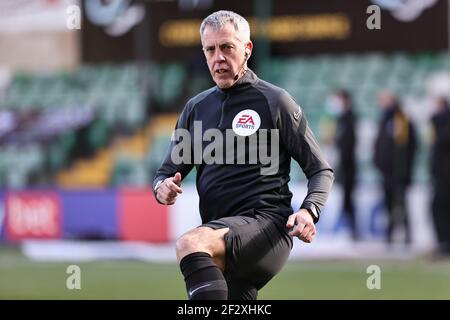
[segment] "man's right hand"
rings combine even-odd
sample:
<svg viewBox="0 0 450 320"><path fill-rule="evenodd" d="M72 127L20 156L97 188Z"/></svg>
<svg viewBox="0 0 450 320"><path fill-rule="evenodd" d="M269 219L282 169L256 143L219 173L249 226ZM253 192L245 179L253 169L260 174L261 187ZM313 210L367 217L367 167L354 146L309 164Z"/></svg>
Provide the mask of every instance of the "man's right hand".
<svg viewBox="0 0 450 320"><path fill-rule="evenodd" d="M183 192L180 186L181 184L181 175L178 171L173 177L166 178L160 185L157 190L156 195L157 199L162 203L166 205L172 205L176 202L177 196Z"/></svg>

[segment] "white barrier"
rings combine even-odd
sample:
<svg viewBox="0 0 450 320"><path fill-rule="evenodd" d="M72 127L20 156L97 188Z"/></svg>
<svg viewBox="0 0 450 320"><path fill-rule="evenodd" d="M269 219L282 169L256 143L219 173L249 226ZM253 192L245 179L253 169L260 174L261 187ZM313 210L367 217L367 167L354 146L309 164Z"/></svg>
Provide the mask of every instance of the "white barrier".
<svg viewBox="0 0 450 320"><path fill-rule="evenodd" d="M347 221L342 215L342 188L336 183L321 214L321 219L317 226L318 234L314 242L309 245L304 245L296 240L292 257L328 257L357 258L361 256L367 257L384 255L386 251L384 243L387 221L387 215L383 205L383 198L381 190L375 186L358 186L355 190L354 197L357 224L361 239L360 243L356 246L351 239ZM432 250L436 242L429 202L430 195L429 188L423 185L415 185L410 188L407 196L412 243L410 252L421 253ZM198 208L198 196L194 185L185 185L182 194L175 205L170 210L170 237L174 241L185 232L201 224ZM294 194L292 202L293 208L299 208L306 193L306 185L300 184L291 184L290 189ZM404 234L400 227L394 231L394 239L400 243Z"/></svg>

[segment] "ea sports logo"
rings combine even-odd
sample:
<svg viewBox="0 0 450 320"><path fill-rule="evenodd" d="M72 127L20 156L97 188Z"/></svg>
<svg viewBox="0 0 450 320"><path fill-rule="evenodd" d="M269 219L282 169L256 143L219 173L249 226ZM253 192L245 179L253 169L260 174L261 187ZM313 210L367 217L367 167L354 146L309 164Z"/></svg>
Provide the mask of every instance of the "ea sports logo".
<svg viewBox="0 0 450 320"><path fill-rule="evenodd" d="M250 109L246 109L238 113L234 118L232 124L232 128L235 133L240 136L248 136L253 134L259 129L261 122L260 116L255 111Z"/></svg>

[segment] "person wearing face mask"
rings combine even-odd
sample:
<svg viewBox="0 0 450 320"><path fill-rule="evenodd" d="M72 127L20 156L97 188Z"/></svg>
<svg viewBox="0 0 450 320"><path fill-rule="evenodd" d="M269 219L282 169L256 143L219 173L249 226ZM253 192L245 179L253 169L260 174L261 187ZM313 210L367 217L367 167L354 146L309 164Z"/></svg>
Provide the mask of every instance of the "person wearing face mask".
<svg viewBox="0 0 450 320"><path fill-rule="evenodd" d="M330 191L334 178L333 171L323 156L301 108L286 91L259 78L246 66L253 49L248 22L242 16L230 11L217 11L205 18L199 28L203 49L212 78L217 85L189 99L178 120L172 142L167 154L154 179L153 188L156 200L163 205L173 205L182 192L181 181L195 165L197 171L196 181L202 225L187 232L178 239L176 245L177 259L186 284L188 298L193 300L210 299L256 299L258 291L280 271L286 262L292 248L294 236L307 243L312 242L316 234L315 224L319 221L320 213ZM308 192L300 208L291 208L292 194L288 187L291 158L298 162L308 179ZM275 163L274 170L269 170L262 155L267 154L267 146ZM211 152L210 145L200 138L207 135L207 140L222 145ZM181 155L186 159L179 162L180 146L186 145ZM246 145L241 149L236 146L237 141L243 141ZM177 133L184 135L182 139L177 139ZM220 143L226 140L225 147ZM193 152L195 161L190 157Z"/></svg>
<svg viewBox="0 0 450 320"><path fill-rule="evenodd" d="M343 214L348 218L352 239L357 241L359 238L356 220L354 203L352 198L354 189L357 171L357 166L355 157L356 139L355 129L356 125L356 119L354 113L352 100L349 92L345 90L339 90L333 94L334 107L337 116L337 120L335 136L335 142L338 152L338 167L336 175L336 181L342 185L343 191Z"/></svg>

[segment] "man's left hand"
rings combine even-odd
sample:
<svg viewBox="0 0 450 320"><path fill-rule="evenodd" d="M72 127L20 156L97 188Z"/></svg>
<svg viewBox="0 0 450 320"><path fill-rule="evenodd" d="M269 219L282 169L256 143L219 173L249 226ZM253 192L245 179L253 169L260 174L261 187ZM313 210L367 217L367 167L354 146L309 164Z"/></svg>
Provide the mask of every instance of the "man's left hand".
<svg viewBox="0 0 450 320"><path fill-rule="evenodd" d="M316 233L316 229L314 224L313 219L309 212L305 209L300 209L299 211L289 216L286 226L287 228L292 229L288 234L293 237L296 236L301 240L307 243L311 243L313 240Z"/></svg>

